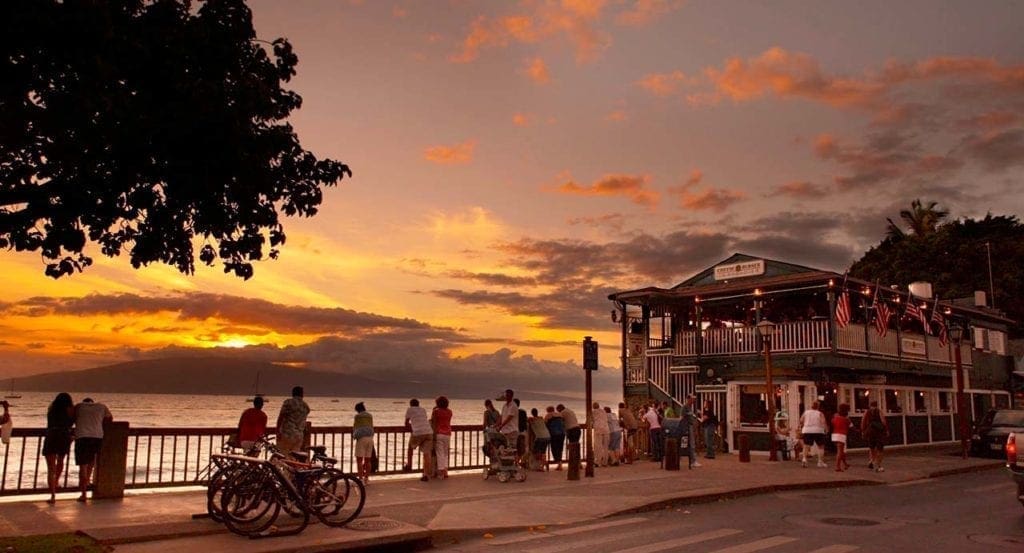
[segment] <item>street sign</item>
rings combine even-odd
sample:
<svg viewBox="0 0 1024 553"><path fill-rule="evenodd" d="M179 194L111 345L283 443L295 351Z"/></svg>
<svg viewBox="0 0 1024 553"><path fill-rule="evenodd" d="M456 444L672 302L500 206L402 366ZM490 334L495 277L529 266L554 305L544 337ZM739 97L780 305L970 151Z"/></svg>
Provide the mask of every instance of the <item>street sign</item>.
<svg viewBox="0 0 1024 553"><path fill-rule="evenodd" d="M591 337L587 336L583 343L583 367L585 370L594 371L598 370L598 342L594 341Z"/></svg>

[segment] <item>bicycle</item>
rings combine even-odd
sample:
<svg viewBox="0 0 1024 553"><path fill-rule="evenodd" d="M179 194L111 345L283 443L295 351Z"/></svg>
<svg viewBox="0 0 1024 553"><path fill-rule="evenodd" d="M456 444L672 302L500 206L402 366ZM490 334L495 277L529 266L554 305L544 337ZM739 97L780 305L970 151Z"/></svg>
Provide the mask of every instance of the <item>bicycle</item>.
<svg viewBox="0 0 1024 553"><path fill-rule="evenodd" d="M695 429L695 451L702 452L707 451L705 434L698 418L693 417L693 422ZM714 444L713 450L716 454L725 452L724 446L725 442L720 432L721 424L715 426L715 431L713 436Z"/></svg>
<svg viewBox="0 0 1024 553"><path fill-rule="evenodd" d="M235 458L240 448L226 442L222 447L223 455L213 455L205 469L197 476L196 480L200 481L208 475L209 479L207 485L207 512L211 519L217 522L223 522L220 510L220 494L223 486L229 477L233 475L233 471L240 467ZM267 452L277 451L270 436L262 436L241 454L247 457L261 457Z"/></svg>
<svg viewBox="0 0 1024 553"><path fill-rule="evenodd" d="M345 473L327 464L331 459L324 456L322 446L314 449L313 458L324 463L319 465L287 459L278 453L267 461L236 456L227 456L245 470L236 470L224 484L220 493L220 508L223 522L234 533L253 538L296 534L302 531L312 515L326 525L336 527L343 526L358 517L365 503L365 489L357 477ZM282 509L300 520L295 527L282 530L274 525Z"/></svg>

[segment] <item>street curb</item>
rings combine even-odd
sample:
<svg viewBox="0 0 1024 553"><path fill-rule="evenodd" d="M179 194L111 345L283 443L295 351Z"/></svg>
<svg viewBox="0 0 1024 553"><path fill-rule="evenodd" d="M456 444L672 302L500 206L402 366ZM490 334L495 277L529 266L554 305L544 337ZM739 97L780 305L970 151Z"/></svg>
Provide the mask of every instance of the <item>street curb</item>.
<svg viewBox="0 0 1024 553"><path fill-rule="evenodd" d="M1002 468L1007 465L1003 462L995 462L995 461L989 464L978 465L948 469L929 473L926 478L935 478L952 475L979 472Z"/></svg>
<svg viewBox="0 0 1024 553"><path fill-rule="evenodd" d="M664 499L638 506L594 517L590 520L600 520L616 516L661 510L670 505L708 503L720 500L760 495L774 492L807 489L837 488L872 485L883 485L884 481L858 480L825 481L761 486L719 492L680 496L668 499ZM431 530L431 539L436 544L457 544L465 538L480 538L483 534L514 531L523 531L526 527L519 525L514 526L485 528ZM547 524L549 528L559 526L555 524Z"/></svg>

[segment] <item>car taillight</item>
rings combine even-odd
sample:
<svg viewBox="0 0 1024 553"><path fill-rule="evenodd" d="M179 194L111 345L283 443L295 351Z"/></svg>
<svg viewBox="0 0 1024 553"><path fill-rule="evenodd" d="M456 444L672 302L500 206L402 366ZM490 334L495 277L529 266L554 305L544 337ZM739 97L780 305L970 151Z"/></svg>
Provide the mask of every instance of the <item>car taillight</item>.
<svg viewBox="0 0 1024 553"><path fill-rule="evenodd" d="M1010 433L1007 438L1005 452L1006 450L1007 465L1016 465L1017 461L1017 451L1015 435L1014 433Z"/></svg>

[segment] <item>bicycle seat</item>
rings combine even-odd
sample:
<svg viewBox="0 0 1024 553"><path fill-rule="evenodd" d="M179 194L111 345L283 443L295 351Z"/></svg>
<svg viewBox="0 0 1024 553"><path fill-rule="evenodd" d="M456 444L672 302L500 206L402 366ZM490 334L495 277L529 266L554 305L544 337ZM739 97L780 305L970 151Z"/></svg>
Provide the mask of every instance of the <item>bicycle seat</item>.
<svg viewBox="0 0 1024 553"><path fill-rule="evenodd" d="M324 455L326 451L326 446L320 445L316 445L318 446L313 446L309 448L311 452L315 455Z"/></svg>

